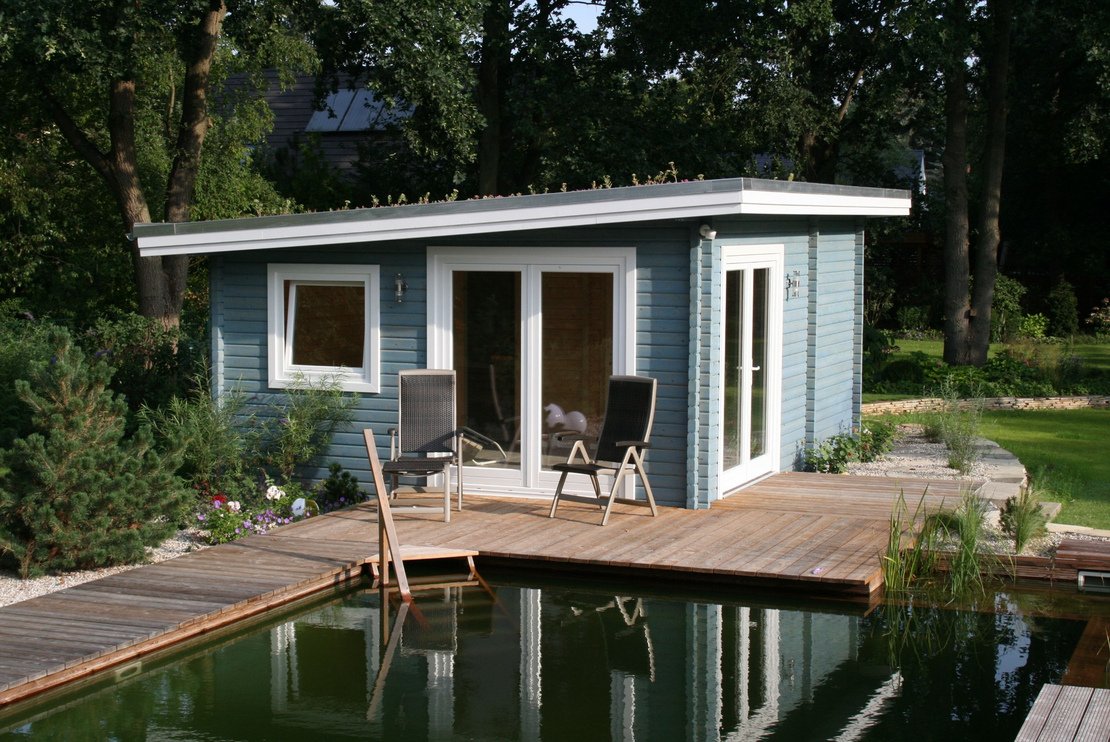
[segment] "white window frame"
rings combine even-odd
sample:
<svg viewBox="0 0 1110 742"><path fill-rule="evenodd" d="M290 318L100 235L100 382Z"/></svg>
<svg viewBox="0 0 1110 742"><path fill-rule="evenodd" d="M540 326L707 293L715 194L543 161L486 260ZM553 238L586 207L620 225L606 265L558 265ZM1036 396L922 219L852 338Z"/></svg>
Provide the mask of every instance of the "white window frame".
<svg viewBox="0 0 1110 742"><path fill-rule="evenodd" d="M321 264L267 264L268 323L267 331L269 388L289 388L295 385L299 376L307 381L335 380L343 391L376 393L380 390L380 267L376 265L348 264L343 265ZM362 285L364 289L365 328L363 366L359 368L299 365L292 363L285 318L286 314L284 285L287 280L293 282L292 291L298 285Z"/></svg>

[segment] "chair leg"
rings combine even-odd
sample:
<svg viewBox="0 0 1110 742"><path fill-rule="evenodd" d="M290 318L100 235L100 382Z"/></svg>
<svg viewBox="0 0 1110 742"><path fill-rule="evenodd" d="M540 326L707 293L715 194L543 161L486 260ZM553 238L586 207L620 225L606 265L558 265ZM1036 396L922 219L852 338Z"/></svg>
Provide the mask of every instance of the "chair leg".
<svg viewBox="0 0 1110 742"><path fill-rule="evenodd" d="M550 507L549 518L554 518L564 484L566 480L568 472L562 472L562 473L556 489L551 508Z"/></svg>
<svg viewBox="0 0 1110 742"><path fill-rule="evenodd" d="M449 465L443 469L443 500L444 522L449 524L451 513L450 470Z"/></svg>
<svg viewBox="0 0 1110 742"><path fill-rule="evenodd" d="M601 525L606 525L619 491L620 485L625 474L625 468L623 465L618 472L607 500Z"/></svg>
<svg viewBox="0 0 1110 742"><path fill-rule="evenodd" d="M635 470L639 475L644 488L647 501L649 504L653 517L657 517L657 509L653 494L646 472L644 468L642 455L638 452L634 452L633 456L635 463Z"/></svg>

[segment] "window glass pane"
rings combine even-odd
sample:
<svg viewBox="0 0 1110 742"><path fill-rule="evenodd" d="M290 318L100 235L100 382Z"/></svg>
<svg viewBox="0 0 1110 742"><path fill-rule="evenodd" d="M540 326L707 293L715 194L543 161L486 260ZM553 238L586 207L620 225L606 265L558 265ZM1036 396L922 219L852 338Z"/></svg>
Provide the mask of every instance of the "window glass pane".
<svg viewBox="0 0 1110 742"><path fill-rule="evenodd" d="M566 460L570 444L561 447L552 437L557 432L573 430L593 435L598 434L604 414L609 377L612 373L613 343L613 274L607 273L544 272L542 278L542 394L541 430L544 469Z"/></svg>
<svg viewBox="0 0 1110 742"><path fill-rule="evenodd" d="M316 285L286 281L286 323L293 321L291 340L291 359L293 365L359 368L363 367L366 332L365 317L365 286L361 285L320 284ZM291 301L295 302L295 307L290 306Z"/></svg>
<svg viewBox="0 0 1110 742"><path fill-rule="evenodd" d="M460 425L475 432L468 436L464 451L464 461L469 464L493 468L520 469L521 319L521 273L514 271L454 271L453 276L453 359L459 386L458 412Z"/></svg>

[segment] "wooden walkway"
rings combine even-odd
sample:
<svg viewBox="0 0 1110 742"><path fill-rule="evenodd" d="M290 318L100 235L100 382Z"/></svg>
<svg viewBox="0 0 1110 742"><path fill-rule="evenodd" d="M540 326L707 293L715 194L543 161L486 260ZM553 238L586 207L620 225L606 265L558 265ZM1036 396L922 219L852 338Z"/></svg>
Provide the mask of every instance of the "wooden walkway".
<svg viewBox="0 0 1110 742"><path fill-rule="evenodd" d="M647 509L617 506L608 526L599 527L600 509L568 502L552 520L547 517L549 504L538 500L471 497L449 524L431 515L397 516L397 528L408 560L413 546L479 551L479 559L504 559L546 568L567 566L596 571L617 568L642 575L793 587L803 590L868 595L881 584L879 553L886 543L889 518L898 488L891 479L786 473L758 483L705 511L661 508L659 518L651 518ZM364 566L377 558L377 533L375 508L367 505L289 525L264 536L255 536L0 608L0 706L106 669L360 576ZM902 481L911 511L927 488L930 507L957 501L960 488L953 482Z"/></svg>
<svg viewBox="0 0 1110 742"><path fill-rule="evenodd" d="M1015 742L1105 742L1110 739L1110 690L1094 688L1046 684L1041 690L1017 737Z"/></svg>

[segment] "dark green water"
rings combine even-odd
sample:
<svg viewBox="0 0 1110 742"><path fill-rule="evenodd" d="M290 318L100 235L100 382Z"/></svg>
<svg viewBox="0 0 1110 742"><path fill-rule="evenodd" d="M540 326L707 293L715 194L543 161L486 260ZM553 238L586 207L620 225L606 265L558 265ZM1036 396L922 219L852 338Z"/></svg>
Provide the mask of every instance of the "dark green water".
<svg viewBox="0 0 1110 742"><path fill-rule="evenodd" d="M990 599L1000 612L868 607L846 603L774 603L757 594L670 597L644 589L531 582L509 577L492 580L492 587L450 587L417 594L418 616L410 610L397 631L398 603L383 613L379 591L362 590L161 661L121 679L110 679L70 697L0 715L0 739L71 740L732 740L1013 740L1042 683L1059 681L1085 624L1080 621L1029 616L1043 611L1043 599L1004 593Z"/></svg>

